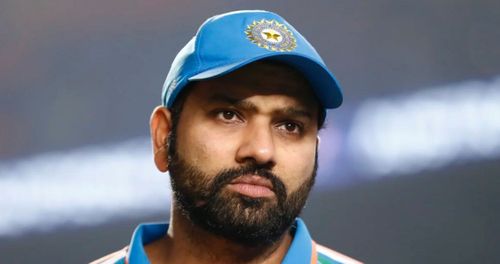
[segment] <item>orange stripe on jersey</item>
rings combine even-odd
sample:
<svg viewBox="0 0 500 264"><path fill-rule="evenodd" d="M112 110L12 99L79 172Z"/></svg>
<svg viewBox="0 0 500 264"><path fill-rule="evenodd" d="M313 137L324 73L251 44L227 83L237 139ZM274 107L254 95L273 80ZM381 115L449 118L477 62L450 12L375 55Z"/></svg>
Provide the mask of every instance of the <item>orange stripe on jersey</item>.
<svg viewBox="0 0 500 264"><path fill-rule="evenodd" d="M316 244L315 242L311 240L312 247L311 248L311 262L309 263L313 264L317 264L317 257Z"/></svg>

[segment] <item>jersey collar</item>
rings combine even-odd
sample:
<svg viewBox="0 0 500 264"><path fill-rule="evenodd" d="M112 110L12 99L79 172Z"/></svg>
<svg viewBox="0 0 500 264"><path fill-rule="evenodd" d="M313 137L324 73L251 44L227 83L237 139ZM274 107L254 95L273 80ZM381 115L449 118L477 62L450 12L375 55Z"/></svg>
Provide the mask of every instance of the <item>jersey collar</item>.
<svg viewBox="0 0 500 264"><path fill-rule="evenodd" d="M148 224L140 224L134 232L127 256L127 263L132 264L150 264L145 251L144 246L145 245L160 238L166 234L168 229L168 223L150 223ZM313 242L305 224L300 218L297 218L293 226L295 230L293 239L289 249L283 260L282 264L299 263L316 263L316 254Z"/></svg>

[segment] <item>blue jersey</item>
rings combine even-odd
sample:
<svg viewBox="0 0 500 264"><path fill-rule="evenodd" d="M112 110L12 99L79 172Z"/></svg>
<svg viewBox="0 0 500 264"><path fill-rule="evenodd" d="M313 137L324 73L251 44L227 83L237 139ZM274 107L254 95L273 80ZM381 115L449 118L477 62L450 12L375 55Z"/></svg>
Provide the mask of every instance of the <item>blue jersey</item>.
<svg viewBox="0 0 500 264"><path fill-rule="evenodd" d="M284 264L355 264L362 263L351 258L332 250L318 244L313 241L303 221L298 217L295 223L296 228L293 240L282 262ZM168 224L164 223L158 224L142 224L137 227L132 237L131 244L123 249L113 253L91 263L92 264L150 264L144 249L144 245L161 238L167 233L168 228Z"/></svg>

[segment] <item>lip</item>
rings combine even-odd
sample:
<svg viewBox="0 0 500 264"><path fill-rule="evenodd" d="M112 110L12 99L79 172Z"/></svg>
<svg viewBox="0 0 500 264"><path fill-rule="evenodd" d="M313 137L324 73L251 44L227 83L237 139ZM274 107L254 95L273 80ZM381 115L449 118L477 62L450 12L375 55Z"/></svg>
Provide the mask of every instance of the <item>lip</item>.
<svg viewBox="0 0 500 264"><path fill-rule="evenodd" d="M257 175L244 175L246 176L241 176L233 180L228 186L232 190L239 193L247 196L256 198L265 197L269 197L274 195L273 186L270 180Z"/></svg>
<svg viewBox="0 0 500 264"><path fill-rule="evenodd" d="M256 185L266 187L270 189L274 188L271 182L271 181L263 177L256 175L245 175L237 178L232 181L231 184L238 184L236 183L247 184Z"/></svg>

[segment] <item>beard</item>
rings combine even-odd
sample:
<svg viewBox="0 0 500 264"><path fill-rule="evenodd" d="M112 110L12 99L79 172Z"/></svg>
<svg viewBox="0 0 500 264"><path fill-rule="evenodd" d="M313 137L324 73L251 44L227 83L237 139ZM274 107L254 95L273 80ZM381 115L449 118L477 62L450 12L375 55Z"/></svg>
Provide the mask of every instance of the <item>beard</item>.
<svg viewBox="0 0 500 264"><path fill-rule="evenodd" d="M304 175L306 180L298 189L288 194L284 183L272 171L269 167L250 162L239 167L220 170L215 176L205 174L202 169L180 157L176 149L176 136L173 132L169 138L169 172L176 205L187 219L206 231L245 246L256 246L274 243L279 240L282 236L292 225L304 206L310 191L314 184L317 168L317 150L316 152L314 168L310 175ZM236 178L250 174L257 175L270 180L274 197L250 197L224 188Z"/></svg>

